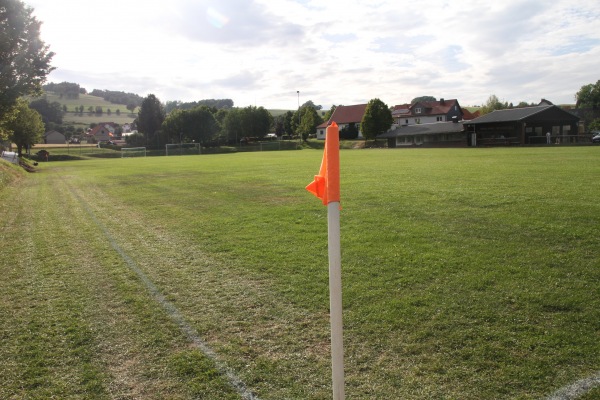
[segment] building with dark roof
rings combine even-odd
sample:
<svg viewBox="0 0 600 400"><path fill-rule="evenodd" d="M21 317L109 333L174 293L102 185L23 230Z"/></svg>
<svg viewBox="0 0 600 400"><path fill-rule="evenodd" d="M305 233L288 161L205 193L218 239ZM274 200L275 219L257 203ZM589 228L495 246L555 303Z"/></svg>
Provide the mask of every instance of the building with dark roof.
<svg viewBox="0 0 600 400"><path fill-rule="evenodd" d="M48 132L47 132L43 135L43 139L45 144L64 144L66 143L66 139L65 135L57 131L53 130Z"/></svg>
<svg viewBox="0 0 600 400"><path fill-rule="evenodd" d="M464 123L468 136L470 146L501 144L539 144L548 142L547 134L549 131L552 142L568 143L581 141L578 132L578 124L579 118L573 114L555 105L539 105L541 106L497 110Z"/></svg>
<svg viewBox="0 0 600 400"><path fill-rule="evenodd" d="M456 122L436 122L423 124L403 126L398 126L383 134L377 136L377 139L387 139L389 148L405 147L410 146L441 147L467 147L467 137L462 123Z"/></svg>

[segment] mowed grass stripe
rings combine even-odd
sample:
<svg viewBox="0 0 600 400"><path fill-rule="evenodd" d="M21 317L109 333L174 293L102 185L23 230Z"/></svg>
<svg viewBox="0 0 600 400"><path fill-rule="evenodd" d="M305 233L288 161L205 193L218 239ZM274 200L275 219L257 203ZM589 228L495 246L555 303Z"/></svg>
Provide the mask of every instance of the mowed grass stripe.
<svg viewBox="0 0 600 400"><path fill-rule="evenodd" d="M240 394L243 399L258 399L237 376L234 372L225 365L216 354L199 336L197 332L185 319L177 308L169 301L165 297L152 281L148 277L138 266L136 262L127 255L115 240L104 225L100 222L92 210L72 188L69 188L73 194L81 204L92 220L102 232L110 245L126 263L131 270L135 273L155 300L159 303L169 316L179 327L190 343L192 344L213 362L221 373L226 375L232 385Z"/></svg>
<svg viewBox="0 0 600 400"><path fill-rule="evenodd" d="M83 315L84 304L80 301L86 291L84 287L74 285L69 276L72 271L63 251L56 247L56 230L47 229L53 225L44 226L44 222L51 224L56 222L54 214L36 200L46 196L42 187L23 188L28 195L12 201L15 219L3 227L3 232L14 243L19 243L13 254L6 254L2 260L3 276L11 279L3 282L3 315L11 315L10 319L3 321L3 351L8 351L3 358L3 375L6 379L2 387L2 398L70 396L82 398L87 394L101 397L107 395L101 383L103 378L101 368L92 360L91 331Z"/></svg>
<svg viewBox="0 0 600 400"><path fill-rule="evenodd" d="M342 251L347 390L355 398L496 398L539 399L600 370L598 289L600 285L597 242L600 219L597 148L546 148L542 149L474 149L342 152ZM321 152L302 151L284 153L186 157L45 164L46 171L67 177L126 251L195 328L262 398L322 398L330 396L328 356L326 226L326 210L303 189L319 167Z"/></svg>
<svg viewBox="0 0 600 400"><path fill-rule="evenodd" d="M20 291L6 291L7 315L13 316L3 325L7 336L16 339L10 347L16 350L2 359L8 364L2 375L13 376L2 385L3 398L156 398L192 398L200 394L224 398L239 398L206 357L188 346L186 339L159 306L150 298L138 278L110 248L102 234L59 181L39 176L34 185L22 187L13 204L22 204L17 221L27 218L38 222L36 226L20 223L7 227L6 232L14 228L15 242L24 242L28 247L23 253L25 259L12 271L24 281ZM3 258L4 269L14 265L15 257ZM15 309L25 311L19 319ZM190 369L198 374L190 374Z"/></svg>

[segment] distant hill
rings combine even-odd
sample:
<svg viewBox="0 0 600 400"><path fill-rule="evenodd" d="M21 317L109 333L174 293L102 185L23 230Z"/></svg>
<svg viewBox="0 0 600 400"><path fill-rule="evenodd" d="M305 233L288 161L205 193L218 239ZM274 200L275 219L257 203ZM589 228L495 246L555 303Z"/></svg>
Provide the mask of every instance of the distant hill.
<svg viewBox="0 0 600 400"><path fill-rule="evenodd" d="M78 94L78 98L63 93L50 90L46 90L43 95L37 98L29 98L33 100L45 97L48 102L58 102L62 106L66 106L67 111L63 118L64 125L73 125L76 127L88 128L91 123L110 122L114 122L120 125L133 122L137 115L139 107L135 109L133 113L128 110L126 104L117 104L109 102L102 97L89 94ZM289 110L269 110L273 118L283 114ZM110 91L93 91L92 93L102 94ZM103 112L99 114L95 112L99 106ZM83 113L78 112L81 106L83 106ZM188 104L179 102L167 102L170 103L175 103ZM89 112L91 106L93 112ZM211 100L201 100L201 102ZM110 110L110 115L107 111Z"/></svg>
<svg viewBox="0 0 600 400"><path fill-rule="evenodd" d="M63 118L63 124L86 128L92 123L109 122L114 122L120 125L133 122L137 115L138 108L132 113L127 109L125 104L114 104L107 101L100 97L86 94L79 94L79 98L69 98L60 95L54 92L45 92L40 98L45 98L49 102L58 102L62 106L66 106L67 111ZM97 107L101 107L103 112L101 114L96 112ZM83 105L83 114L76 111ZM91 106L94 112L88 111ZM38 98L31 98L32 101ZM110 115L107 111L110 110Z"/></svg>

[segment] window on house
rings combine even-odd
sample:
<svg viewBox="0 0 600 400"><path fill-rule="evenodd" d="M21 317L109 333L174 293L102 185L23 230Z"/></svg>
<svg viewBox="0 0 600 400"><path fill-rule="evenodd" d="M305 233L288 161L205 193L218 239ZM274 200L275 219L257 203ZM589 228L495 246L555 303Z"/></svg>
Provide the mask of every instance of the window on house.
<svg viewBox="0 0 600 400"><path fill-rule="evenodd" d="M442 121L443 121L443 118L441 116L437 116L439 117L436 117L436 121L439 121L437 122Z"/></svg>
<svg viewBox="0 0 600 400"><path fill-rule="evenodd" d="M420 108L415 108L415 112L416 114L420 114L422 111L422 109Z"/></svg>

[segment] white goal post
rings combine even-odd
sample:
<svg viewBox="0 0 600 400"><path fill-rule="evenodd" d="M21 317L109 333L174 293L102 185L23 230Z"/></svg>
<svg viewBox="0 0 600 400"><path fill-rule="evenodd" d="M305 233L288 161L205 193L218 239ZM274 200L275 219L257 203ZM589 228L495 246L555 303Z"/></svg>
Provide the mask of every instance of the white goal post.
<svg viewBox="0 0 600 400"><path fill-rule="evenodd" d="M166 156L173 155L182 155L197 154L201 154L201 148L200 143L180 143L176 144L165 144L165 150Z"/></svg>
<svg viewBox="0 0 600 400"><path fill-rule="evenodd" d="M122 148L121 151L121 156L122 158L135 157L146 157L146 147L134 147L130 148Z"/></svg>

